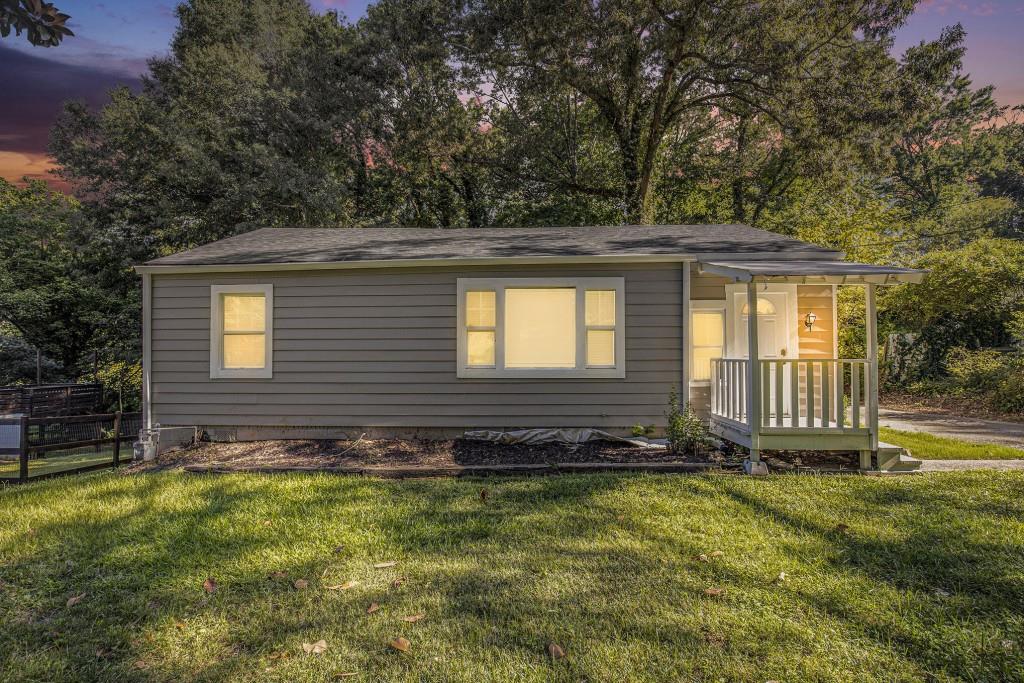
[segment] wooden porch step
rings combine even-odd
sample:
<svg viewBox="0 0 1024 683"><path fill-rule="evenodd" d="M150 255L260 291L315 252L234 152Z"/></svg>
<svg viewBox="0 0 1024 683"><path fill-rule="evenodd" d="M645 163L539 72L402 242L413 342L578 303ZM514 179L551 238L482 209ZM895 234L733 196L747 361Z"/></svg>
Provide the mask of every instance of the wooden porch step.
<svg viewBox="0 0 1024 683"><path fill-rule="evenodd" d="M921 465L921 460L912 457L907 449L890 444L879 442L877 454L879 470L891 472L908 472L920 470Z"/></svg>

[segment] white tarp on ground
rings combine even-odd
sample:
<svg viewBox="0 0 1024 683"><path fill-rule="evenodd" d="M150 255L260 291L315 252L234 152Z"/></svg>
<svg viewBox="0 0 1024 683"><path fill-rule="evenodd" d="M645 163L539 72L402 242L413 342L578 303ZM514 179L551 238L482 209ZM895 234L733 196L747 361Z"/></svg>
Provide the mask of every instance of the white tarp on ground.
<svg viewBox="0 0 1024 683"><path fill-rule="evenodd" d="M559 443L576 446L593 441L609 441L627 443L641 448L666 449L667 445L663 439L651 440L641 437L631 438L619 437L600 430L588 428L550 428L548 429L529 429L509 431L490 431L486 430L468 431L464 433L464 438L506 444L528 444Z"/></svg>

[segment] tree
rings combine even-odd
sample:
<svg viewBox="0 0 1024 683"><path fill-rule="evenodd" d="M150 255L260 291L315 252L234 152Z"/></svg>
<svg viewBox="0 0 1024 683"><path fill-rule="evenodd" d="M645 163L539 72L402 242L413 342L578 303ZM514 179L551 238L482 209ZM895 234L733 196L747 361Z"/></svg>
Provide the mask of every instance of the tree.
<svg viewBox="0 0 1024 683"><path fill-rule="evenodd" d="M520 94L582 97L598 113L597 123L615 146L618 172L613 184L580 187L561 182L566 191L582 191L597 196L616 195L621 203L623 221L648 222L653 216L652 197L667 139L690 146L712 139L718 118L771 123L785 142L817 131L843 141L864 123L881 125L895 86L895 61L888 56L889 35L913 9L912 1L754 3L732 0L710 3L693 0L601 0L596 2L529 0L481 0L467 3L458 18L455 40L463 67L475 78L479 94L498 105L528 114L532 109L515 107ZM508 95L504 101L488 96L493 90ZM543 119L532 119L527 127L542 128Z"/></svg>
<svg viewBox="0 0 1024 683"><path fill-rule="evenodd" d="M58 46L65 36L75 36L65 25L70 16L62 12L52 4L38 0L0 0L0 36L7 38L12 28L19 37L24 30L30 43L37 46L52 47Z"/></svg>
<svg viewBox="0 0 1024 683"><path fill-rule="evenodd" d="M74 247L74 232L81 218L77 201L58 192L50 191L42 181L31 181L22 189L4 180L0 181L0 319L15 328L25 341L59 363L65 373L72 374L88 348L96 327L95 311L99 309L100 292L86 286L78 276L81 260Z"/></svg>
<svg viewBox="0 0 1024 683"><path fill-rule="evenodd" d="M168 58L153 60L139 95L123 89L112 92L110 103L96 114L77 102L68 104L51 134L51 151L61 167L61 174L80 190L90 212L102 223L128 238L138 258L192 246L261 226L330 225L348 220L352 214L347 140L339 140L329 118L325 90L314 72L350 40L350 31L339 24L335 15L315 16L303 0L196 0L178 7L180 23Z"/></svg>
<svg viewBox="0 0 1024 683"><path fill-rule="evenodd" d="M918 258L914 265L929 271L922 284L909 286L902 284L886 295L886 311L902 329L919 333L919 343L925 351L925 368L932 376L942 373L942 364L949 349L956 345L971 349L1007 345L1012 341L1014 324L1024 310L1024 243L1016 240L985 237L958 248L935 250Z"/></svg>
<svg viewBox="0 0 1024 683"><path fill-rule="evenodd" d="M995 102L992 85L974 89L970 78L961 72L965 33L961 26L957 25L945 30L940 40L910 48L905 57L906 69L916 77L909 79L903 97L912 115L893 148L892 188L896 198L914 216L925 215L939 208L944 191L951 186L968 182L1000 162L1001 149L997 137L990 134L1006 110Z"/></svg>

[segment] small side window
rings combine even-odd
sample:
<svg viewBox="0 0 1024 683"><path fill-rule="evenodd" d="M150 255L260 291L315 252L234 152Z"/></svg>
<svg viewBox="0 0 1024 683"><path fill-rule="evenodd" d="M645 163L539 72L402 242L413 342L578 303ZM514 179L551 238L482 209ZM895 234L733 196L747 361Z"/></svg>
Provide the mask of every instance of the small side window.
<svg viewBox="0 0 1024 683"><path fill-rule="evenodd" d="M211 287L211 378L272 378L272 343L273 297L272 285L216 285Z"/></svg>

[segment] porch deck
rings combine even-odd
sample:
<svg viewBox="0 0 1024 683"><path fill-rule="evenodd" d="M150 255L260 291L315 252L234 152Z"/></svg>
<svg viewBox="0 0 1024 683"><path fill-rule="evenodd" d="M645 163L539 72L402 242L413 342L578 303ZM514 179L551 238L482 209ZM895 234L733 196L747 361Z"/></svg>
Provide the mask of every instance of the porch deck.
<svg viewBox="0 0 1024 683"><path fill-rule="evenodd" d="M877 409L871 384L872 375L869 361L865 359L760 359L756 365L759 395L750 396L753 377L748 359L726 359L712 361L710 429L714 434L751 450L807 450L858 451L868 463L871 453L878 450L877 431ZM757 415L756 430L751 423L750 414Z"/></svg>

